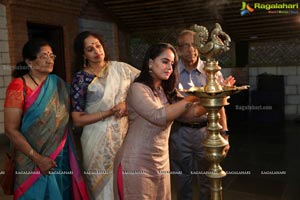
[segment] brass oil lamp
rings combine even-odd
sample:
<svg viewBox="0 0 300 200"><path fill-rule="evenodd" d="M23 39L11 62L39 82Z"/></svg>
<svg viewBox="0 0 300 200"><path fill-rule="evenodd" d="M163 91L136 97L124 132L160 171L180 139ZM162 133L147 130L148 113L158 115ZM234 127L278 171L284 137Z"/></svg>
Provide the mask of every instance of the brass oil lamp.
<svg viewBox="0 0 300 200"><path fill-rule="evenodd" d="M208 132L208 136L203 143L205 150L205 158L211 163L207 175L210 179L211 185L211 200L222 200L222 178L226 176L226 175L219 163L226 157L225 147L229 143L219 134L222 127L219 123L219 112L222 107L228 104L227 100L229 96L233 94L249 88L248 85L238 87L236 86L221 86L217 81L216 75L221 69L216 58L219 55L229 50L229 45L231 41L230 37L222 29L220 25L217 22L215 27L211 32L210 37L207 29L203 26L194 25L191 28L195 33L194 37L197 48L200 54L204 56L206 60L204 69L207 75L207 84L203 87L196 87L194 86L187 90L181 90L190 95L195 95L201 99L201 105L207 109L208 120L208 124L207 128Z"/></svg>

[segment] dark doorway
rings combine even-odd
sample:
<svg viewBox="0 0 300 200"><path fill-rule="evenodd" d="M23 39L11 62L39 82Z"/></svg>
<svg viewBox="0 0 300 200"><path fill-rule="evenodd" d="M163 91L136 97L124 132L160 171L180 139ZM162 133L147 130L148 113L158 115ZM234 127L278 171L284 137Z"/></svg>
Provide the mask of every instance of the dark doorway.
<svg viewBox="0 0 300 200"><path fill-rule="evenodd" d="M56 56L53 73L59 76L66 81L65 63L64 52L64 45L63 28L59 26L48 25L42 24L32 23L28 22L27 25L28 31L28 35L29 39L32 38L37 37L46 39L51 45L53 49L53 51Z"/></svg>

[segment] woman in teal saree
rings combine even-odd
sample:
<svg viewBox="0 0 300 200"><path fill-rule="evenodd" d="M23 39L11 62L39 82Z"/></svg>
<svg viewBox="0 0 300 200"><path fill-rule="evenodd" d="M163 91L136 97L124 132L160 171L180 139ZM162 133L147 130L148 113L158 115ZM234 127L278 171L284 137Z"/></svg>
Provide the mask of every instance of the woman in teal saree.
<svg viewBox="0 0 300 200"><path fill-rule="evenodd" d="M88 199L86 187L79 168L69 128L69 91L65 82L55 75L51 74L53 68L55 56L52 52L50 45L44 40L35 39L26 43L23 49L23 54L24 62L17 68L13 71L14 78L7 89L5 103L5 132L17 150L15 159L16 171L14 195L14 199Z"/></svg>

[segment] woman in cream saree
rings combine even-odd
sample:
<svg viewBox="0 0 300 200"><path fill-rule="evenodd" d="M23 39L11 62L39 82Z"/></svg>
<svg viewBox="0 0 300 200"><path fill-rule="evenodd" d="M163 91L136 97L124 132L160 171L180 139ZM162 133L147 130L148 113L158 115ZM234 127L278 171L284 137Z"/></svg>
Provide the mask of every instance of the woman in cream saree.
<svg viewBox="0 0 300 200"><path fill-rule="evenodd" d="M138 74L138 70L127 64L122 62L110 61L104 60L105 55L103 47L98 36L89 32L82 32L75 40L75 47L77 43L84 43L82 52L86 60L83 65L87 64L83 69L76 73L72 81L71 94L73 111L72 114L75 126L84 126L81 138L83 157L83 165L85 175L92 198L102 200L113 200L113 163L115 155L122 143L128 127L128 123L125 102L129 86Z"/></svg>

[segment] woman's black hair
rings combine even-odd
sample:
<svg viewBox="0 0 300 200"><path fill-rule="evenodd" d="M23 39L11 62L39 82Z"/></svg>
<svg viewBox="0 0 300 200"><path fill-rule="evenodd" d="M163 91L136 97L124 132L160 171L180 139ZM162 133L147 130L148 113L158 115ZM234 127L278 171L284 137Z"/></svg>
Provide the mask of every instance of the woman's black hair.
<svg viewBox="0 0 300 200"><path fill-rule="evenodd" d="M142 65L141 73L140 74L135 81L135 82L139 82L144 84L148 86L153 90L154 90L153 79L150 73L149 72L149 61L150 59L154 60L157 57L164 51L168 49L170 49L174 54L174 62L172 66L173 70L173 71L168 80L162 80L162 87L166 95L169 102L170 103L171 103L175 100L177 96L176 85L178 77L178 71L177 67L178 63L178 56L175 49L171 44L167 43L157 43L159 44L152 45L147 51L144 58Z"/></svg>
<svg viewBox="0 0 300 200"><path fill-rule="evenodd" d="M85 62L83 58L84 52L84 42L87 37L92 36L98 39L102 46L105 54L105 56L104 60L107 61L108 61L109 57L106 50L104 40L103 42L102 36L96 33L88 31L84 31L84 32L79 33L74 40L74 47L73 45L75 55L74 58L74 71L76 72L82 69L85 64L88 64L83 62Z"/></svg>
<svg viewBox="0 0 300 200"><path fill-rule="evenodd" d="M44 39L40 38L33 38L26 42L22 50L22 53L23 61L17 63L15 68L14 68L12 72L12 76L15 78L20 77L26 74L30 71L30 68L25 61L27 59L31 61L35 60L37 57L37 55L40 51L42 46L49 46L51 47L50 43Z"/></svg>

